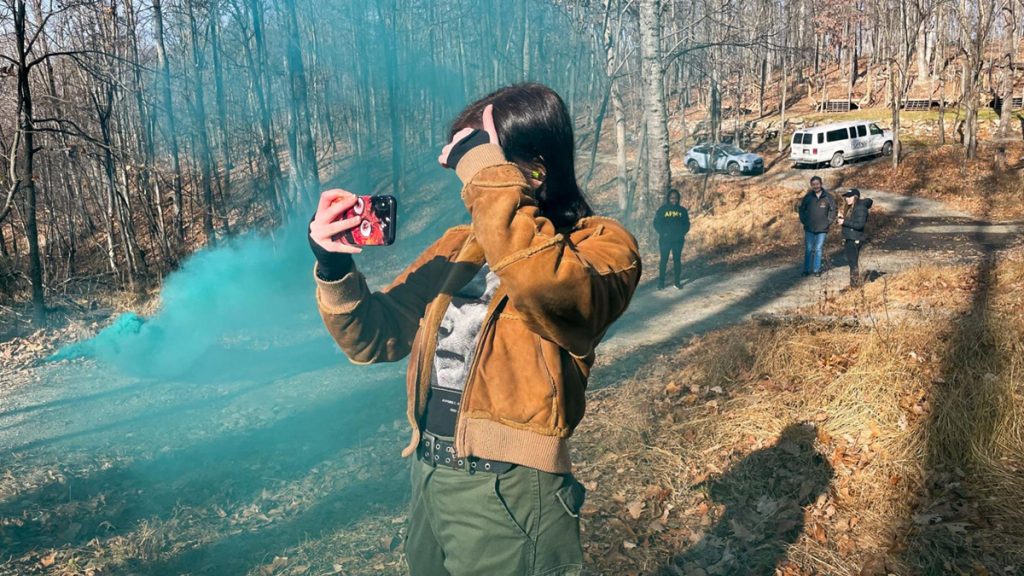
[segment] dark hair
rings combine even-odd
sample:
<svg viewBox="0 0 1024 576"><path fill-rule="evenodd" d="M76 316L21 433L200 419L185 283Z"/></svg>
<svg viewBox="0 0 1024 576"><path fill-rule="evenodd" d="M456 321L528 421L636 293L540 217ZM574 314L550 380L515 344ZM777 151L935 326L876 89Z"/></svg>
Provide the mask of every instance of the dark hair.
<svg viewBox="0 0 1024 576"><path fill-rule="evenodd" d="M594 214L577 183L574 164L575 158L572 121L564 101L550 88L538 83L522 83L501 88L467 106L452 123L449 138L464 127L481 128L481 116L486 105L494 105L493 116L501 147L510 161L525 166L535 163L543 164L545 171L544 181L535 194L541 213L552 221L556 229L572 226L580 219Z"/></svg>
<svg viewBox="0 0 1024 576"><path fill-rule="evenodd" d="M681 201L681 195L679 191L675 188L671 188L666 192L664 200L665 203L668 203L671 196L674 195Z"/></svg>
<svg viewBox="0 0 1024 576"><path fill-rule="evenodd" d="M810 178L810 183L814 183L812 182L817 181L820 183L823 183L822 178L819 176L815 175Z"/></svg>

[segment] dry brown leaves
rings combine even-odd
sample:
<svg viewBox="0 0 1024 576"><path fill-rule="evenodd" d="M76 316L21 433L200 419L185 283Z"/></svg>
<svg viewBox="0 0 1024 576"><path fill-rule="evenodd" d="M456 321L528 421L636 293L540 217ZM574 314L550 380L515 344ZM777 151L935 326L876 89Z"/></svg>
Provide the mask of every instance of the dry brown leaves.
<svg viewBox="0 0 1024 576"><path fill-rule="evenodd" d="M998 170L994 158L998 150L995 145L983 144L979 147L978 159L965 162L963 149L959 145L932 146L925 150L913 150L895 170L889 162L876 162L854 168L845 178L844 185L869 189L878 187L878 182L885 182L889 191L940 200L984 220L1024 220L1024 186L1021 179L1021 162L1024 157L1024 143L1017 141L1004 144L1009 167L1002 171Z"/></svg>
<svg viewBox="0 0 1024 576"><path fill-rule="evenodd" d="M593 397L588 418L577 435L579 473L591 489L584 513L588 559L601 574L723 574L777 560L773 574L900 574L922 562L918 551L941 550L956 559L927 569L947 573L985 573L1013 565L1008 550L1023 549L1024 537L1013 511L976 488L965 489L972 479L962 472L927 469L923 457L929 432L934 432L935 404L957 359L948 357L950 338L958 315L924 314L915 324L887 323L876 331L739 326L699 337L677 351L644 359L634 377ZM928 266L889 278L887 298L891 307L965 310L977 285L971 268ZM1024 258L1020 250L1003 253L991 309L1020 324L1019 304L1024 288ZM793 421L814 426L812 446L830 471L829 487L819 493L815 482L796 481L817 465L794 465L807 442L792 442L779 435ZM1024 484L1010 477L1024 470L1024 461L1005 452L983 474L1000 480L999 502L1008 502L1006 490L1017 490L1015 498L1024 498ZM984 381L991 385L1021 369L1024 359L1019 357L997 374L992 366ZM836 299L834 307L864 308L864 294L845 294ZM785 542L787 553L771 553L778 542ZM791 485L782 495L770 490ZM999 442L1014 442L1012 434Z"/></svg>

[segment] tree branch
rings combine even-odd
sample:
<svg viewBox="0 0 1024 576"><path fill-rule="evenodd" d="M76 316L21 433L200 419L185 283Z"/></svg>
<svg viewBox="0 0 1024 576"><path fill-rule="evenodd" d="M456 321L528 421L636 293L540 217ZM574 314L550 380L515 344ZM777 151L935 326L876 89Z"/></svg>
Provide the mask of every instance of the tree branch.
<svg viewBox="0 0 1024 576"><path fill-rule="evenodd" d="M11 153L9 157L9 176L11 181L10 186L7 192L3 207L0 211L0 223L2 223L10 212L13 205L13 198L19 187L16 175L16 165L17 153L20 142L20 138L21 132L19 128L15 129L13 145L11 147Z"/></svg>
<svg viewBox="0 0 1024 576"><path fill-rule="evenodd" d="M28 63L26 67L30 69L33 67L52 57L63 56L68 56L77 61L77 57L84 54L92 54L101 55L132 66L136 66L148 72L154 72L154 70L135 62L120 57L110 53L98 50L82 49L83 50L62 51L52 52L44 54Z"/></svg>

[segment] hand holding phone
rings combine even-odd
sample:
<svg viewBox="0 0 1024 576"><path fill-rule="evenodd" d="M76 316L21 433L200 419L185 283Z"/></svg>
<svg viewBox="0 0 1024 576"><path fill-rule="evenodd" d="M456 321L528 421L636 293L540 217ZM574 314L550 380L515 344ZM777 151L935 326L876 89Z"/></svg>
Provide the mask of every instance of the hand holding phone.
<svg viewBox="0 0 1024 576"><path fill-rule="evenodd" d="M339 235L343 234L360 224L361 216L342 217L349 210L356 204L357 197L350 192L340 189L330 189L322 193L318 204L318 208L309 227L309 237L317 246L329 252L349 254L361 253L361 248L340 241Z"/></svg>
<svg viewBox="0 0 1024 576"><path fill-rule="evenodd" d="M358 225L337 235L337 239L349 245L356 246L377 246L390 245L394 242L396 229L395 224L397 208L397 201L393 196L387 195L377 196L356 196L354 204L343 212L342 218L346 220L359 218Z"/></svg>
<svg viewBox="0 0 1024 576"><path fill-rule="evenodd" d="M331 189L322 193L315 216L309 227L311 240L323 249L329 252L352 254L361 252L361 246L389 245L394 242L396 233L396 222L397 202L393 196L358 196L341 189Z"/></svg>
<svg viewBox="0 0 1024 576"><path fill-rule="evenodd" d="M358 226L361 218L355 216L345 218L341 216L355 204L355 194L339 189L324 191L316 207L316 211L309 225L309 239L318 246L329 252L335 252L343 254L356 254L363 251L359 248L340 241L338 235L343 234Z"/></svg>

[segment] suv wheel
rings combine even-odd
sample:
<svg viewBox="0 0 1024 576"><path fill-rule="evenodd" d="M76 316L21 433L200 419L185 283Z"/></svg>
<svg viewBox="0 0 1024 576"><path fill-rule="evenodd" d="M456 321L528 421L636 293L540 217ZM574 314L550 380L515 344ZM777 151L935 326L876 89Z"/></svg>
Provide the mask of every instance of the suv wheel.
<svg viewBox="0 0 1024 576"><path fill-rule="evenodd" d="M887 141L883 145L881 152L883 156L889 156L892 154L892 150L893 146L892 142Z"/></svg>
<svg viewBox="0 0 1024 576"><path fill-rule="evenodd" d="M845 161L843 152L836 152L830 161L830 165L834 168L838 168L844 165Z"/></svg>
<svg viewBox="0 0 1024 576"><path fill-rule="evenodd" d="M739 165L735 162L728 163L727 171L730 176L737 176L741 173Z"/></svg>
<svg viewBox="0 0 1024 576"><path fill-rule="evenodd" d="M686 164L688 169L692 174L696 174L700 172L700 168L698 162L692 159Z"/></svg>

